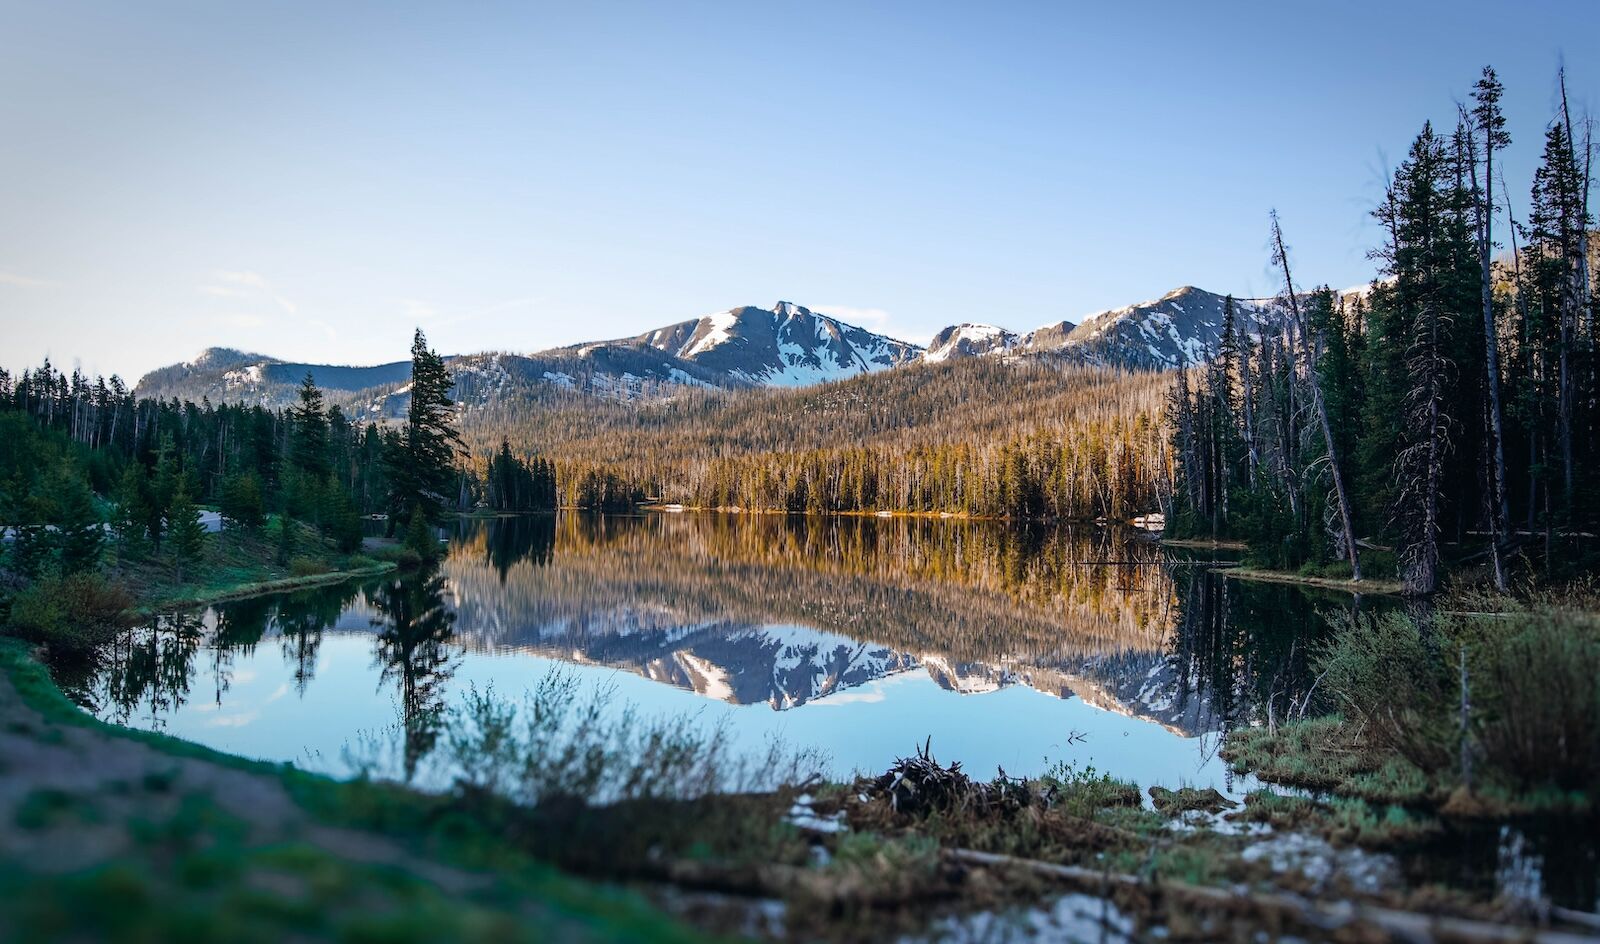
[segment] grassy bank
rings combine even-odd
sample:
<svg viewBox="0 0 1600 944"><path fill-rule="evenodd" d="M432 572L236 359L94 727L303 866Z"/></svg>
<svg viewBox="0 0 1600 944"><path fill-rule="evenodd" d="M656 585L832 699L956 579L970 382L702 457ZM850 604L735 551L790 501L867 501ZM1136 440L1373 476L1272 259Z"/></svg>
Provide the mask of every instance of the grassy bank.
<svg viewBox="0 0 1600 944"><path fill-rule="evenodd" d="M291 522L292 535L286 543L281 536L282 521L276 518L264 528L254 530L229 529L206 536L198 558L179 566L167 556L151 554L132 559L113 555L105 569L107 579L128 589L142 611L200 605L259 594L323 585L351 577L377 575L395 568L394 555L387 545L366 547L354 553L342 552L304 523Z"/></svg>
<svg viewBox="0 0 1600 944"><path fill-rule="evenodd" d="M1417 616L1401 612L1347 614L1314 660L1323 696L1313 705L1330 714L1305 712L1283 723L1236 731L1228 737L1223 753L1236 767L1271 781L1461 818L1493 819L1535 813L1592 817L1600 798L1600 615L1593 592L1583 588L1556 594L1530 594L1521 599L1496 596L1459 596Z"/></svg>
<svg viewBox="0 0 1600 944"><path fill-rule="evenodd" d="M229 582L214 579L196 584L171 588L164 597L140 606L140 612L147 613L156 611L200 606L274 593L285 592L335 584L348 580L382 575L397 569L397 563L354 556L329 572L292 576L275 576L272 569L262 571L260 579Z"/></svg>
<svg viewBox="0 0 1600 944"><path fill-rule="evenodd" d="M0 639L0 759L12 768L0 796L0 893L0 928L9 940L89 939L118 941L191 940L531 941L552 939L667 942L699 939L633 895L573 880L509 846L439 798L362 781L337 782L292 768L246 761L158 734L134 732L97 722L66 700L23 643ZM92 766L73 759L88 752L97 758Z"/></svg>
<svg viewBox="0 0 1600 944"><path fill-rule="evenodd" d="M453 790L437 796L363 778L343 783L284 766L247 761L169 737L102 724L71 705L25 645L0 640L0 765L27 773L0 787L0 816L16 826L0 835L0 929L29 937L123 940L689 940L711 932L758 931L792 940L883 940L977 912L1036 907L1067 891L1105 897L1107 912L1148 933L1158 928L1189 936L1235 938L1264 929L1307 937L1372 934L1374 913L1417 906L1467 923L1507 917L1493 906L1434 889L1413 895L1335 868L1331 878L1280 869L1248 851L1260 838L1207 825L1229 819L1324 837L1330 860L1347 843L1390 846L1427 839L1427 826L1366 803L1317 801L1259 791L1241 807L1207 789L1151 790L1148 806L1135 785L1065 766L1042 778L975 781L925 755L902 760L884 776L840 784L751 781L733 795L708 791L730 772L721 742L680 728L671 718L639 726L551 725L550 719L596 717L554 682L522 707L476 692L448 720L440 748L462 773ZM633 883L694 921L693 934L617 883ZM1354 911L1331 912L1316 901L1361 901ZM776 924L750 923L778 907Z"/></svg>
<svg viewBox="0 0 1600 944"><path fill-rule="evenodd" d="M0 635L10 635L46 647L52 659L92 660L96 648L109 641L129 625L152 614L269 593L297 590L387 573L404 560L405 551L391 542L370 542L360 552L345 552L303 523L277 521L259 529L231 529L201 536L195 552L183 560L170 550L142 549L137 553L108 549L98 567L68 571L53 567L42 567L30 578L0 568Z"/></svg>

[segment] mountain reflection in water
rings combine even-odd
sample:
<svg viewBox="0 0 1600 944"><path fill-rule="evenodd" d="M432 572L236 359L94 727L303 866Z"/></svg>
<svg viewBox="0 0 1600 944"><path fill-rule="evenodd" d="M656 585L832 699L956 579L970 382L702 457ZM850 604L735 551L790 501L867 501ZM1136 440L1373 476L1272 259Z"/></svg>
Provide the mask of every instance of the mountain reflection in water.
<svg viewBox="0 0 1600 944"><path fill-rule="evenodd" d="M564 666L647 710L725 722L741 738L781 737L832 754L835 774L880 769L929 735L939 756L1031 774L1064 759L1148 783L1208 782L1235 793L1215 752L1217 731L1257 715L1268 692L1282 709L1307 683L1306 661L1326 622L1318 610L1354 605L1349 597L1313 598L1293 588L1224 581L1204 567L1167 559L1159 545L1126 532L1078 526L1030 527L953 520L662 514L621 517L564 515L463 522L439 568L421 573L224 604L197 613L164 615L108 647L95 674L62 682L100 717L177 734L227 751L341 771L344 748L381 730L402 743L388 774L411 780L430 755L453 698L472 684L516 695L553 667Z"/></svg>

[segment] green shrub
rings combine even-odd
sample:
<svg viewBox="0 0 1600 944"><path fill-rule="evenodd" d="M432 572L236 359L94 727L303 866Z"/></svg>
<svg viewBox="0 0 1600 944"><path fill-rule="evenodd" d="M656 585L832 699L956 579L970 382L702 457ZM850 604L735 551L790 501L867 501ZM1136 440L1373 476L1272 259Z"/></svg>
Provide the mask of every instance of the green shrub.
<svg viewBox="0 0 1600 944"><path fill-rule="evenodd" d="M610 686L585 692L577 674L556 668L543 675L518 704L498 696L493 689L468 688L460 706L451 708L446 717L445 754L451 767L459 771L460 783L471 791L493 793L530 806L546 803L609 804L644 801L681 801L703 798L717 792L766 792L817 780L822 758L810 751L791 751L779 740L770 741L764 755L737 753L725 726L685 724L682 719L647 716L633 704L619 702Z"/></svg>
<svg viewBox="0 0 1600 944"><path fill-rule="evenodd" d="M1379 748L1392 750L1426 772L1451 766L1458 737L1451 711L1459 695L1450 663L1441 653L1441 645L1448 646L1436 629L1434 638L1426 639L1416 622L1403 614L1339 614L1333 637L1318 655L1317 662L1326 686L1340 710L1363 726L1371 743Z"/></svg>
<svg viewBox="0 0 1600 944"><path fill-rule="evenodd" d="M1521 787L1555 786L1564 789L1589 789L1600 780L1600 636L1593 627L1568 615L1553 612L1507 621L1475 639L1470 679L1479 718L1478 737L1485 763Z"/></svg>
<svg viewBox="0 0 1600 944"><path fill-rule="evenodd" d="M111 583L99 574L90 572L61 576L48 576L20 592L12 600L7 626L8 634L50 647L52 653L74 657L85 655L95 647L111 640L123 625L133 602L130 594L122 586Z"/></svg>
<svg viewBox="0 0 1600 944"><path fill-rule="evenodd" d="M422 561L433 560L439 553L439 541L433 529L429 524L421 507L417 506L413 511L405 536L404 545L407 550L413 552Z"/></svg>

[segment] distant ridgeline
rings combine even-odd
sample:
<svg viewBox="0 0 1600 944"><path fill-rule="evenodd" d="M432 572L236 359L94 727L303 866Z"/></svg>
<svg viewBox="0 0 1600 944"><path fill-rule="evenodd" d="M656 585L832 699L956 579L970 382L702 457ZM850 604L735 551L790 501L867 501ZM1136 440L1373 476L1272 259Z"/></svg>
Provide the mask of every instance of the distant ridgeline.
<svg viewBox="0 0 1600 944"><path fill-rule="evenodd" d="M562 504L616 508L647 499L700 507L822 512L890 510L1011 517L1124 518L1163 507L1170 477L1169 448L1159 427L1165 384L1153 371L1205 361L1221 339L1224 297L1186 286L1158 299L1018 333L987 325L963 323L941 331L927 350L783 301L769 309L746 306L616 340L575 345L534 354L488 353L447 358L463 436L473 456L487 456L505 443L518 458L543 457L558 467ZM192 361L151 372L137 384L140 396L278 407L294 402L307 374L351 422L390 423L408 414L411 393L408 363L352 368L294 363L226 349L210 349ZM1251 325L1281 320L1275 301L1240 301L1236 308Z"/></svg>
<svg viewBox="0 0 1600 944"><path fill-rule="evenodd" d="M1170 413L1178 471L1172 529L1180 534L1244 538L1260 564L1350 577L1399 575L1414 595L1434 592L1446 568L1475 568L1503 590L1518 573L1558 580L1592 572L1598 560L1593 535L1600 523L1600 480L1590 473L1600 461L1600 314L1596 307L1596 234L1591 229L1588 131L1575 146L1563 77L1561 104L1545 131L1526 221L1509 219L1495 161L1510 144L1499 107L1501 89L1491 70L1485 70L1469 110L1446 132L1424 124L1374 214L1388 237L1373 255L1382 261L1381 277L1367 293L1341 297L1327 291L1298 295L1275 217L1272 228L1275 262L1285 282L1289 316L1270 331L1256 332L1252 312L1240 306L1225 318L1217 355L1206 366L1180 374Z"/></svg>
<svg viewBox="0 0 1600 944"><path fill-rule="evenodd" d="M650 401L681 396L688 389L732 390L799 387L912 366L973 357L1041 355L1072 363L1150 370L1197 364L1214 355L1221 333L1223 296L1186 286L1157 299L1090 315L1080 323L1062 320L1021 334L991 325L964 323L944 328L927 349L858 327L785 301L768 309L746 306L652 330L631 338L584 343L531 354L493 352L446 358L456 379L455 396L471 407L507 398L538 401L574 394L621 401ZM150 371L135 387L140 397L284 406L294 403L306 374L352 418L391 419L405 414L409 379L409 362L360 367L296 363L225 348L209 348L191 361ZM1240 300L1240 316L1271 323L1279 318L1274 300Z"/></svg>

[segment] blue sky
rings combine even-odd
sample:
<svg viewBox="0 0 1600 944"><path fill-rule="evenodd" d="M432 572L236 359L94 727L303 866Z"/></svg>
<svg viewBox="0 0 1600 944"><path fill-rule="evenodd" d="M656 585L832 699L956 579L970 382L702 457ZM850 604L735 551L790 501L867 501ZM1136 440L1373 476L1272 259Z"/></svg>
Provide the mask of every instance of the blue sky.
<svg viewBox="0 0 1600 944"><path fill-rule="evenodd" d="M129 378L217 343L293 359L369 363L402 358L415 324L443 351L524 350L627 334L737 305L792 300L919 342L952 321L987 321L1018 329L1157 296L1182 283L1248 295L1276 288L1266 265L1267 212L1280 211L1301 281L1345 286L1368 280L1377 234L1367 214L1424 119L1448 123L1485 62L1501 72L1515 145L1505 172L1521 206L1555 100L1555 69L1565 60L1575 102L1600 108L1600 18L1592 1L1419 3L733 3L387 4L89 3L0 3L0 364L12 368L51 359Z"/></svg>

